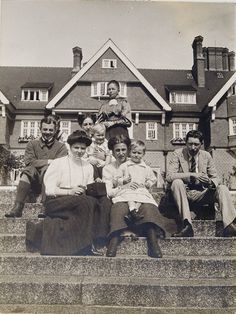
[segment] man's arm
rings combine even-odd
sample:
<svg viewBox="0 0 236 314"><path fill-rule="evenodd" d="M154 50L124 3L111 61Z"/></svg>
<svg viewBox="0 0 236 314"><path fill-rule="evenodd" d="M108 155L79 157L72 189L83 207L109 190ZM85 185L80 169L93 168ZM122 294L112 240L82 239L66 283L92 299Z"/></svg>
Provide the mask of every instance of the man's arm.
<svg viewBox="0 0 236 314"><path fill-rule="evenodd" d="M182 169L179 158L180 158L179 154L181 153L178 151L174 151L172 159L170 160L167 172L167 174L166 178L167 182L171 183L176 179L181 179L186 183L190 182L190 176L193 174L189 172L183 172Z"/></svg>

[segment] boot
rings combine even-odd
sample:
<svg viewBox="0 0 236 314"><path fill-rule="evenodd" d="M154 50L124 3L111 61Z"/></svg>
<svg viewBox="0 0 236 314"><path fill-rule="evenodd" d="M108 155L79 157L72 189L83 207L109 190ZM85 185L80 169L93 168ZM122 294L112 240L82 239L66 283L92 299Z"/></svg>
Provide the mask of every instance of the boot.
<svg viewBox="0 0 236 314"><path fill-rule="evenodd" d="M120 237L118 236L113 236L110 240L110 242L109 242L106 254L107 257L115 257L116 255L117 249L120 239Z"/></svg>
<svg viewBox="0 0 236 314"><path fill-rule="evenodd" d="M22 217L23 207L24 209L24 203L20 202L15 202L14 206L10 212L5 214L5 217L9 218Z"/></svg>
<svg viewBox="0 0 236 314"><path fill-rule="evenodd" d="M148 231L147 232L147 237L148 251L148 255L151 257L156 258L160 258L162 257L162 253L158 243L158 241L154 227L149 227Z"/></svg>
<svg viewBox="0 0 236 314"><path fill-rule="evenodd" d="M223 236L226 237L236 237L236 225L233 223L232 223L226 227L223 232Z"/></svg>
<svg viewBox="0 0 236 314"><path fill-rule="evenodd" d="M191 224L187 221L189 220L185 220L184 222L184 226L182 230L178 232L173 234L172 237L193 237L194 235L193 229Z"/></svg>

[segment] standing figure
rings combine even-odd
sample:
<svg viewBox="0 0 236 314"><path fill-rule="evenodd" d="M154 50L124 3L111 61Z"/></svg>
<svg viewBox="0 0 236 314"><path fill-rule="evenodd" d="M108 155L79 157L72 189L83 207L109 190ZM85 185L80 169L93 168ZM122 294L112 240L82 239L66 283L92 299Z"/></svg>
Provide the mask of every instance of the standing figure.
<svg viewBox="0 0 236 314"><path fill-rule="evenodd" d="M106 129L106 137L108 140L112 137L122 134L128 137L128 129L131 125L131 110L130 105L127 100L119 96L120 86L116 80L113 80L108 83L108 90L109 100L101 106L98 114L98 118L96 123L101 123L105 125Z"/></svg>
<svg viewBox="0 0 236 314"><path fill-rule="evenodd" d="M171 192L182 220L182 229L178 232L173 234L174 237L190 237L194 236L190 211L192 205L215 204L213 203L218 202L220 209L222 213L224 229L224 236L236 236L236 228L235 224L236 212L228 189L225 185L219 184L216 170L213 159L209 153L200 149L203 142L203 136L201 132L196 130L192 130L187 133L186 138L186 147L179 149L175 151L169 165L166 179L171 185Z"/></svg>
<svg viewBox="0 0 236 314"><path fill-rule="evenodd" d="M22 171L19 183L17 188L17 192L14 206L9 213L4 214L7 217L21 217L26 199L31 189L38 195L42 191L43 179L44 174L48 167L54 159L67 155L68 153L66 146L55 139L56 134L57 130L57 123L55 119L51 117L41 119L40 125L41 137L37 139L31 141L27 144L25 152L25 169Z"/></svg>

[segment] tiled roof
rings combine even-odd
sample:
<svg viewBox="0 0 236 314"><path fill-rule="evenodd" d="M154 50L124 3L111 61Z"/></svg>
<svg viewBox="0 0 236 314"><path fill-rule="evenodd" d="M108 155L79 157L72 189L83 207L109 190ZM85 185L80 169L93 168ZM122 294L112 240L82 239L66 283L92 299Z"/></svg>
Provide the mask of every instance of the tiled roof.
<svg viewBox="0 0 236 314"><path fill-rule="evenodd" d="M0 89L10 102L14 105L16 109L41 109L45 108L46 102L25 102L21 101L21 87L23 86L32 87L41 84L40 87L53 86L49 94L49 101L60 91L71 78L71 68L49 67L14 67L0 66ZM191 74L191 70L171 70L143 69L139 69L140 72L156 90L167 103L169 103L168 91L167 88L176 88L186 90L196 90L197 98L197 105L175 104L170 104L174 112L201 112L204 108L230 78L235 73L231 71L220 72L223 74L223 78L218 78L217 71L205 71L206 87L200 89L197 85Z"/></svg>
<svg viewBox="0 0 236 314"><path fill-rule="evenodd" d="M191 86L196 89L197 99L197 105L190 105L170 104L174 112L192 111L197 112L201 112L210 101L217 93L229 79L234 73L233 71L221 72L223 74L223 78L218 78L217 75L218 71L205 71L205 80L206 82L205 87L198 87L195 81L191 76L191 70L168 70L164 69L159 70L151 69L138 69L142 74L157 91L167 102L168 100L168 93L165 87L166 85L187 86Z"/></svg>
<svg viewBox="0 0 236 314"><path fill-rule="evenodd" d="M48 84L49 81L51 86L53 82L53 87L49 95L49 99L53 98L70 79L71 77L71 68L51 67L14 67L0 66L0 89L3 93L15 107L17 109L32 109L33 105L35 109L45 108L45 102L21 102L21 88L24 84L32 82L37 83L43 82Z"/></svg>
<svg viewBox="0 0 236 314"><path fill-rule="evenodd" d="M20 87L23 88L37 88L48 89L52 88L53 84L54 83L40 82L26 82L25 84Z"/></svg>

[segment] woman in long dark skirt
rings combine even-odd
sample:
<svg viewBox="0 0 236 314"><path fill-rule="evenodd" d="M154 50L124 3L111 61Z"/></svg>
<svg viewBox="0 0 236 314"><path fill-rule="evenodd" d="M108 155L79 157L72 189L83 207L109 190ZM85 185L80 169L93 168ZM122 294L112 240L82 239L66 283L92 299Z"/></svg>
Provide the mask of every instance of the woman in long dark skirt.
<svg viewBox="0 0 236 314"><path fill-rule="evenodd" d="M109 214L110 210L109 201L98 202L96 198L86 195L86 186L94 181L93 176L93 167L87 162L82 159L87 146L91 144L91 140L83 130L77 130L69 136L67 141L70 146L69 155L55 160L50 165L46 173L44 178L46 197L45 205L46 211L45 210L46 217L43 221L36 225L32 223L27 223L26 240L27 246L29 250L38 249L41 254L56 255L82 255L86 254L96 255L96 250L93 249L96 243L104 241L108 232Z"/></svg>
<svg viewBox="0 0 236 314"><path fill-rule="evenodd" d="M132 226L128 225L125 219L129 212L129 210L127 202L119 202L112 205L110 217L110 224L109 243L106 255L112 257L116 256L117 247L120 241L122 232L128 228L135 230L139 235L146 236L149 250L148 251L148 255L155 258L162 258L162 253L158 243L158 238L165 238L165 231L163 228L166 220L159 212L157 206L148 203L142 203L139 209L140 216L143 218L134 222ZM111 149L116 160L103 168L103 180L106 184L108 196L112 199L118 194L121 187L116 185L120 165L127 160L131 142L129 138L123 135L118 135L108 141L108 147ZM136 182L131 182L127 185L132 189L138 188ZM128 188L125 184L123 187Z"/></svg>

